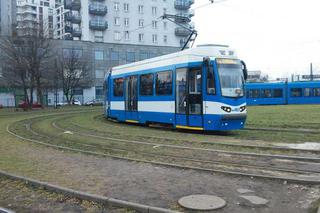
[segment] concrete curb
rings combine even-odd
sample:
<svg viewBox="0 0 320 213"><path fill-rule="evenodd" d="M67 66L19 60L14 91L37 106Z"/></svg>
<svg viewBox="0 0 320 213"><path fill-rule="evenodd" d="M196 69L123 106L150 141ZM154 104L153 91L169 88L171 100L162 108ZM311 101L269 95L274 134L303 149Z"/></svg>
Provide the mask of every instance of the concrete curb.
<svg viewBox="0 0 320 213"><path fill-rule="evenodd" d="M7 209L3 208L0 207L0 213L16 213L12 211Z"/></svg>
<svg viewBox="0 0 320 213"><path fill-rule="evenodd" d="M136 203L121 200L107 197L88 193L74 190L67 188L39 181L25 177L11 174L0 170L0 176L13 180L23 181L26 184L38 188L44 189L48 191L53 192L59 193L77 198L81 200L86 200L91 201L105 205L110 206L125 208L133 209L139 212L146 213L179 213L178 211L174 211L169 209L155 207Z"/></svg>

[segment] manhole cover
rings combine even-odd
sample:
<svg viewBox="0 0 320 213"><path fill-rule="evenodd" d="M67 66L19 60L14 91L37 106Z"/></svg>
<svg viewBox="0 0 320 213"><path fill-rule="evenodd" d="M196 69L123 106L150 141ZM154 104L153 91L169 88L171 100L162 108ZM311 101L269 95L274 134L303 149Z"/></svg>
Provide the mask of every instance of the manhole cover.
<svg viewBox="0 0 320 213"><path fill-rule="evenodd" d="M195 210L212 210L222 208L226 205L226 201L219 197L210 195L191 195L182 198L178 200L179 205L188 209Z"/></svg>

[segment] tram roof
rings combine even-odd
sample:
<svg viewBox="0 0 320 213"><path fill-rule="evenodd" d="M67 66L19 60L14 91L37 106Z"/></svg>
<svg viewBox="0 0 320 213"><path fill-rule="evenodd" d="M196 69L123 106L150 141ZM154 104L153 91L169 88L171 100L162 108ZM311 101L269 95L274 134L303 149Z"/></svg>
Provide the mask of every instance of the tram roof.
<svg viewBox="0 0 320 213"><path fill-rule="evenodd" d="M112 75L116 75L145 70L150 69L178 64L181 64L202 61L204 57L210 57L212 60L216 58L229 58L236 59L237 57L236 52L232 49L227 46L221 45L203 45L193 48L192 48L174 53L165 55L136 62L115 67L112 68Z"/></svg>

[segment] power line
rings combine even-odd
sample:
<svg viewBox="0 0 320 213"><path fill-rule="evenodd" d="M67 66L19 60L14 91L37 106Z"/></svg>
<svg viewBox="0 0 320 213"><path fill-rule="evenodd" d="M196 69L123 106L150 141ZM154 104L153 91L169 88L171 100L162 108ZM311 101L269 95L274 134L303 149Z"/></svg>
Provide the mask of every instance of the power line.
<svg viewBox="0 0 320 213"><path fill-rule="evenodd" d="M193 10L197 10L211 5L215 3L221 3L226 1L228 0L222 0L218 1L212 0L208 0L211 2L203 5L201 5L195 8L193 8Z"/></svg>

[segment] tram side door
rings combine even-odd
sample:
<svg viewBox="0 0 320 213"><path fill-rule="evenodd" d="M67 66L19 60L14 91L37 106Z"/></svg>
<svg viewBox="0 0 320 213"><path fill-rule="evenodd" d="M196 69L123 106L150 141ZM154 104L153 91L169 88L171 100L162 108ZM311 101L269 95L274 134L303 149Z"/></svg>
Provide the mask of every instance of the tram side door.
<svg viewBox="0 0 320 213"><path fill-rule="evenodd" d="M125 103L125 108L126 120L137 121L138 119L138 89L137 76L129 76L131 77L127 77L125 83L126 81Z"/></svg>
<svg viewBox="0 0 320 213"><path fill-rule="evenodd" d="M199 66L199 68L193 68L189 69L185 68L177 69L176 72L176 124L182 126L203 127L202 105L203 101L202 100L202 70Z"/></svg>

